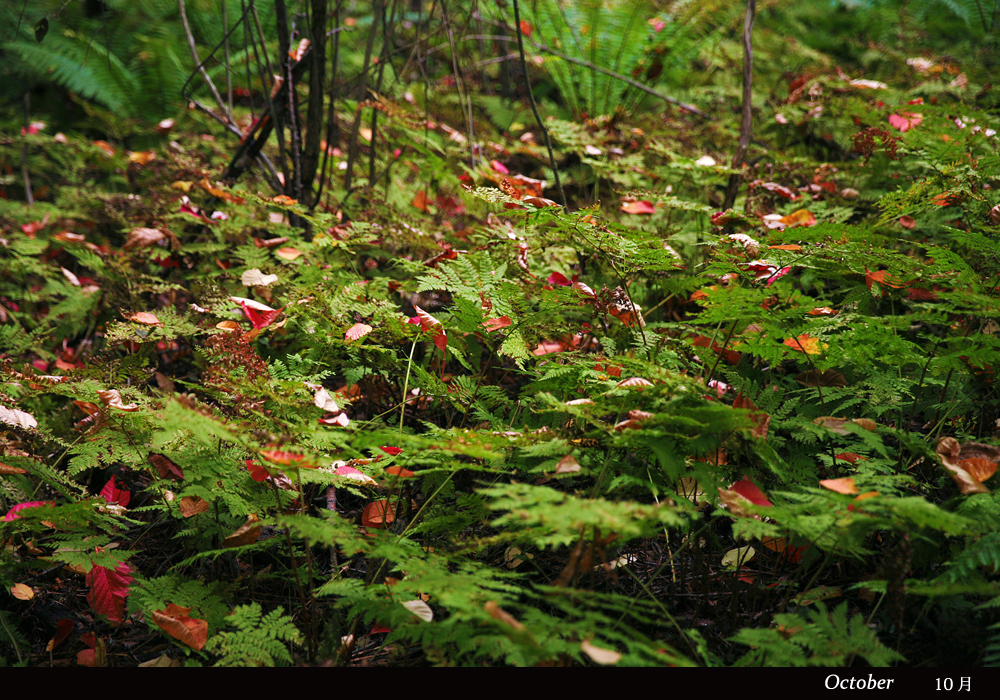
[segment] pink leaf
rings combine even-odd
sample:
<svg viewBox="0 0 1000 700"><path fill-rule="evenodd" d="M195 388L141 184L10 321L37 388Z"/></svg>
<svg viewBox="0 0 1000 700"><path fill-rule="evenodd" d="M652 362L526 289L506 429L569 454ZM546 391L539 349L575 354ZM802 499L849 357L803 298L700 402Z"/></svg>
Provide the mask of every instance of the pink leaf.
<svg viewBox="0 0 1000 700"><path fill-rule="evenodd" d="M497 160L492 160L491 163L492 168L497 172L504 175L509 175L509 169Z"/></svg>
<svg viewBox="0 0 1000 700"><path fill-rule="evenodd" d="M548 283L559 286L571 286L576 279L576 275L573 280L568 280L565 276L558 272L553 272L547 280Z"/></svg>
<svg viewBox="0 0 1000 700"><path fill-rule="evenodd" d="M651 202L643 200L636 200L638 201L624 202L621 207L621 211L631 214L636 214L649 215L655 213L655 207Z"/></svg>
<svg viewBox="0 0 1000 700"><path fill-rule="evenodd" d="M487 331L491 332L510 326L512 322L508 316L502 316L502 317L486 320L483 324Z"/></svg>
<svg viewBox="0 0 1000 700"><path fill-rule="evenodd" d="M55 504L51 502L47 502L38 501L34 502L26 502L18 504L12 507L4 517L3 521L7 522L19 519L21 516L17 514L19 511L40 506L53 505Z"/></svg>
<svg viewBox="0 0 1000 700"><path fill-rule="evenodd" d="M904 132L918 125L922 122L922 114L907 112L901 112L898 114L891 114L888 118L890 125L902 132Z"/></svg>
<svg viewBox="0 0 1000 700"><path fill-rule="evenodd" d="M371 332L374 329L369 325L361 323L357 323L345 332L345 340L350 341L358 340Z"/></svg>

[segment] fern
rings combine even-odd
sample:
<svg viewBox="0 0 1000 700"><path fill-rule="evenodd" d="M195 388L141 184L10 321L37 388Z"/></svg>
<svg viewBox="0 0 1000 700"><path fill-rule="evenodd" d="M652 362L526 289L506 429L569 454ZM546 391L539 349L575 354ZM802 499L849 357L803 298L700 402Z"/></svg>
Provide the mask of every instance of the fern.
<svg viewBox="0 0 1000 700"><path fill-rule="evenodd" d="M557 0L536 0L527 15L543 41L559 52L626 75L636 66L641 56L649 29L645 22L645 4L632 0L616 0L610 4L590 0L570 4ZM605 74L569 63L555 56L547 56L545 64L568 106L577 115L585 113L592 117L612 113L618 105L627 104L626 95L634 100L634 94L629 92L629 86Z"/></svg>
<svg viewBox="0 0 1000 700"><path fill-rule="evenodd" d="M829 613L822 602L816 602L817 610L804 614L777 614L773 626L767 629L743 629L732 640L754 649L739 660L739 666L792 666L847 667L859 656L872 666L884 666L906 660L903 656L881 643L875 632L867 626L863 615L854 615L848 620L848 606L846 602Z"/></svg>
<svg viewBox="0 0 1000 700"><path fill-rule="evenodd" d="M3 45L3 49L20 57L22 70L44 77L50 74L57 83L87 98L93 99L122 114L132 114L139 103L136 99L140 93L139 84L120 58L109 52L98 41L72 35L49 42L44 46L19 42L8 42Z"/></svg>
<svg viewBox="0 0 1000 700"><path fill-rule="evenodd" d="M225 620L237 630L233 632L226 631L220 632L209 639L204 650L221 655L215 666L257 666L270 667L290 664L293 660L287 645L301 643L301 634L281 606L264 616L258 603L239 606Z"/></svg>

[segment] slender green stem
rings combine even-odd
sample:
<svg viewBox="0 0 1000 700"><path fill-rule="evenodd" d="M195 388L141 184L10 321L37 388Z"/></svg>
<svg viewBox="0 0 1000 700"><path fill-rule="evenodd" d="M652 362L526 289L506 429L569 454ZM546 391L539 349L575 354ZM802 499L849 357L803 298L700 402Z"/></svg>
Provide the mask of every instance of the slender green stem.
<svg viewBox="0 0 1000 700"><path fill-rule="evenodd" d="M408 392L408 385L412 364L413 356L416 345L416 341L412 344L408 361L406 375L405 375L403 392L400 410L399 434L402 434L403 426L405 415L406 403Z"/></svg>

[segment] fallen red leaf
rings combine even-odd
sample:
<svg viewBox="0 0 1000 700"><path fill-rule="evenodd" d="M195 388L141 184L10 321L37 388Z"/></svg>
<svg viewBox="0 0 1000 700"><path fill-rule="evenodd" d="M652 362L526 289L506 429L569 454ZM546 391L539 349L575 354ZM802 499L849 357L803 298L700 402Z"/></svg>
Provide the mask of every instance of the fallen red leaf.
<svg viewBox="0 0 1000 700"><path fill-rule="evenodd" d="M237 302L243 311L244 314L251 323L254 329L262 329L271 324L274 320L282 311L282 309L272 309L262 304L248 304L247 300L239 299Z"/></svg>
<svg viewBox="0 0 1000 700"><path fill-rule="evenodd" d="M47 644L46 651L50 652L55 650L67 637L71 633L75 627L73 621L69 618L63 618L57 623L56 632L52 638Z"/></svg>
<svg viewBox="0 0 1000 700"><path fill-rule="evenodd" d="M246 460L245 462L251 477L256 482L262 482L268 477L268 473L267 469L252 460Z"/></svg>
<svg viewBox="0 0 1000 700"><path fill-rule="evenodd" d="M769 507L773 505L756 485L745 476L742 479L734 483L729 489L734 491L756 505Z"/></svg>
<svg viewBox="0 0 1000 700"><path fill-rule="evenodd" d="M432 339L436 347L445 353L447 342L447 336L440 321L424 310L415 305L414 308L417 314L415 317L409 319L408 323L420 326L423 331L432 334Z"/></svg>
<svg viewBox="0 0 1000 700"><path fill-rule="evenodd" d="M116 504L123 507L127 507L130 501L131 496L131 492L127 490L119 489L115 482L115 476L112 476L103 488L100 494L110 504Z"/></svg>
<svg viewBox="0 0 1000 700"><path fill-rule="evenodd" d="M129 594L129 587L132 583L131 568L124 562L114 569L110 569L99 565L94 565L86 575L86 584L91 587L87 595L87 601L98 615L106 615L111 622L122 622L125 609L125 600Z"/></svg>

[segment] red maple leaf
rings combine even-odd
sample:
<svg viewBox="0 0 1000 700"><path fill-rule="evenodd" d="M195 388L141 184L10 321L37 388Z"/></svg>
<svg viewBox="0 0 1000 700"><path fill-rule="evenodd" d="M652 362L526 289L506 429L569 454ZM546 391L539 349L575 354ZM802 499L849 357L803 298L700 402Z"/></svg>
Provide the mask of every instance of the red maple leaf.
<svg viewBox="0 0 1000 700"><path fill-rule="evenodd" d="M115 482L115 476L112 476L103 488L100 494L110 504L116 504L126 508L130 501L131 496L131 492L127 490L119 489Z"/></svg>
<svg viewBox="0 0 1000 700"><path fill-rule="evenodd" d="M734 491L756 505L761 506L771 506L773 505L753 482L744 476L742 479L734 483L729 490Z"/></svg>
<svg viewBox="0 0 1000 700"><path fill-rule="evenodd" d="M254 308L241 299L238 303L242 309L244 314L255 329L261 329L266 327L272 323L277 316L281 313L282 309L260 309Z"/></svg>
<svg viewBox="0 0 1000 700"><path fill-rule="evenodd" d="M113 570L99 565L94 565L86 577L86 584L91 587L87 595L87 601L99 615L106 615L110 621L121 623L124 617L125 600L129 594L129 587L133 580L130 567L123 562Z"/></svg>
<svg viewBox="0 0 1000 700"><path fill-rule="evenodd" d="M415 317L409 319L408 323L420 326L423 331L432 334L432 339L436 347L445 353L447 342L447 336L440 321L424 310L415 305L414 308L417 314Z"/></svg>

